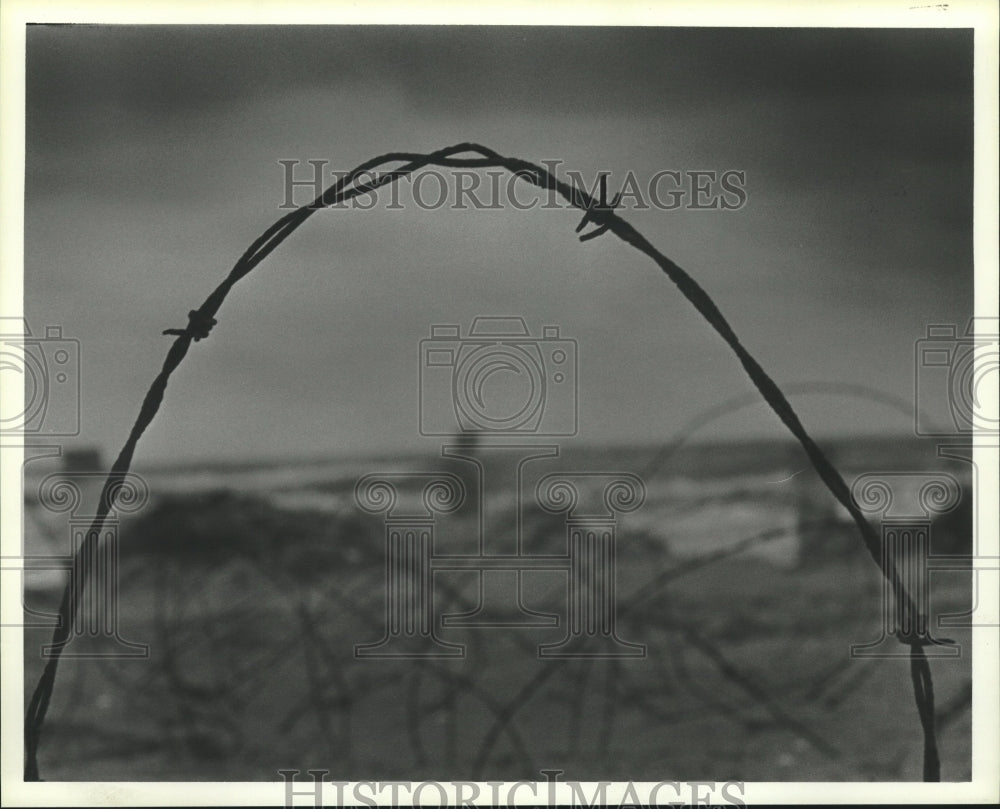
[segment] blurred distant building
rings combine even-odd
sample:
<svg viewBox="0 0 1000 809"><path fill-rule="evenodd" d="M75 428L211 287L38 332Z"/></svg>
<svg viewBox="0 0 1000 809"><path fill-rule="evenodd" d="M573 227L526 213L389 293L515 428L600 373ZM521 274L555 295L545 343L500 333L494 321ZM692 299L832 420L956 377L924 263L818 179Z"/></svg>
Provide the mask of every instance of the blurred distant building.
<svg viewBox="0 0 1000 809"><path fill-rule="evenodd" d="M100 497L105 473L102 454L99 449L90 447L66 450L61 457L27 464L24 480L23 553L25 560L24 586L27 591L61 590L65 586L67 573L75 549L72 545L70 520L72 514L46 506L41 500L41 486L50 476L65 473L79 495L79 503L72 511L78 517L95 514Z"/></svg>
<svg viewBox="0 0 1000 809"><path fill-rule="evenodd" d="M63 472L86 472L101 473L104 469L101 450L90 446L89 448L78 448L66 450L63 455Z"/></svg>

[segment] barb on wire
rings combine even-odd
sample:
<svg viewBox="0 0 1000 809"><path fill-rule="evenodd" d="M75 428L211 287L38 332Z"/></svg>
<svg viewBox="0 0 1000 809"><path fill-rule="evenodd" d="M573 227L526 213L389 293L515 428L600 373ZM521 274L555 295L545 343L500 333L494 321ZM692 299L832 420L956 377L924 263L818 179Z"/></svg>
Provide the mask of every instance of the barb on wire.
<svg viewBox="0 0 1000 809"><path fill-rule="evenodd" d="M216 319L198 310L191 310L189 313L189 325L183 329L177 329L173 328L164 330L162 334L166 335L189 336L195 341L199 341L204 338L208 337L213 326L217 324Z"/></svg>
<svg viewBox="0 0 1000 809"><path fill-rule="evenodd" d="M39 780L37 754L44 722L53 692L61 649L68 642L86 581L85 561L100 543L101 529L118 495L116 483L129 470L137 444L161 406L170 377L184 359L191 344L206 337L228 293L316 211L376 190L427 166L474 168L502 168L542 189L555 191L573 206L586 212L577 232L590 221L598 227L580 238L585 241L609 231L654 261L727 344L770 407L800 443L826 487L853 517L868 551L892 587L901 614L915 617L903 625L919 626L918 609L906 591L894 566L882 564L881 538L854 503L844 479L807 432L784 394L741 342L708 293L688 273L664 255L613 210L621 200L621 193L608 203L603 175L599 199L561 181L546 168L521 159L503 156L479 144L463 143L427 154L404 152L388 153L366 161L336 181L313 202L287 213L254 241L225 278L196 311L191 311L187 328L165 330L176 337L141 406L140 411L106 479L98 511L75 554L72 573L59 606L60 621L53 633L52 652L29 702L25 720L25 780ZM920 648L918 637L898 637L913 648L914 687L922 719L929 708L930 722L923 721L925 740L925 778L937 773L933 720L933 694L928 663ZM375 169L398 164L394 169L375 175ZM360 177L372 179L359 184Z"/></svg>
<svg viewBox="0 0 1000 809"><path fill-rule="evenodd" d="M618 206L623 196L623 192L617 193L611 201L607 203L607 175L601 174L599 178L599 198L590 202L582 219L574 231L578 234L590 221L599 224L597 228L579 237L581 242L589 241L601 235L609 230L610 225L606 220L607 216Z"/></svg>

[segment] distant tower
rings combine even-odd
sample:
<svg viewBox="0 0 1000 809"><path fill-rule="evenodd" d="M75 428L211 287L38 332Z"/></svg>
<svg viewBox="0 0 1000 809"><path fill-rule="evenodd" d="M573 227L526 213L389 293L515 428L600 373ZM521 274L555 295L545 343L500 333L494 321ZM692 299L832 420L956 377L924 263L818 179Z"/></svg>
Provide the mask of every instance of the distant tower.
<svg viewBox="0 0 1000 809"><path fill-rule="evenodd" d="M102 455L99 448L93 447L67 449L63 457L63 470L67 472L99 472L103 470Z"/></svg>

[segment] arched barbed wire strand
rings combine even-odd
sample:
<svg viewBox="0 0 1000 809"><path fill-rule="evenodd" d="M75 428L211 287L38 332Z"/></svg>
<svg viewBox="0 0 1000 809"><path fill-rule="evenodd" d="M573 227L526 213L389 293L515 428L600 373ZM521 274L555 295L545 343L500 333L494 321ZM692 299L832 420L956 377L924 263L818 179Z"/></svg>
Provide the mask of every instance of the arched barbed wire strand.
<svg viewBox="0 0 1000 809"><path fill-rule="evenodd" d="M678 428L647 465L646 469L640 476L643 480L647 480L659 473L670 457L692 438L697 431L718 419L759 403L760 399L753 392L734 396L700 413ZM873 387L853 383L813 381L783 383L782 390L786 396L818 394L837 396L853 397L888 407L912 419L914 415L914 407L902 398Z"/></svg>
<svg viewBox="0 0 1000 809"><path fill-rule="evenodd" d="M924 781L940 781L940 761L937 747L935 725L936 719L935 715L933 685L929 667L923 648L919 646L912 646L914 653L910 659L913 688L924 737L923 770Z"/></svg>
<svg viewBox="0 0 1000 809"><path fill-rule="evenodd" d="M777 527L746 538L727 548L683 562L662 573L624 598L616 613L619 619L635 617L635 608L641 603L650 599L669 582L723 559L731 557L761 543L787 535L787 529ZM570 659L551 664L526 683L513 699L506 703L502 714L497 715L485 736L476 758L475 771L476 778L481 776L500 734L518 713L551 678L561 663L566 665L572 677L574 668L568 664L582 662ZM824 755L835 757L840 755L833 746L817 739L821 738L794 721L788 721L788 715L767 696L764 687L742 674L742 680L736 684L769 713L776 723L785 727L811 744ZM713 645L713 654L706 657L724 677L731 679L732 665ZM592 671L590 665L579 669L573 691L578 700L582 700ZM679 622L664 613L656 616L654 622L657 626L675 630ZM578 710L570 714L579 721L570 724L571 738L578 742L580 737L579 723L582 713ZM719 711L720 705L712 694L699 697L705 704ZM831 519L810 521L806 526L815 527L831 524ZM695 693L700 687L691 679L687 679L687 688ZM703 636L699 636L703 647L712 646L711 642ZM720 710L725 716L730 713L728 706ZM679 661L679 656L671 656L672 661Z"/></svg>
<svg viewBox="0 0 1000 809"><path fill-rule="evenodd" d="M175 337L160 371L146 395L127 438L106 479L97 513L73 559L73 572L59 605L60 622L53 632L52 651L30 701L25 720L25 780L39 780L37 752L44 721L52 695L62 647L68 641L88 573L83 564L100 540L100 533L133 458L138 441L153 420L163 400L169 378L183 360L192 342L207 337L221 306L233 286L256 267L317 210L367 194L427 166L474 168L503 168L524 181L559 194L573 206L585 212L584 222L592 222L601 233L608 231L653 260L729 346L764 399L801 445L829 491L851 514L871 556L889 582L903 614L917 616L918 610L905 591L896 568L882 564L880 537L852 501L847 484L803 426L785 396L741 342L708 293L690 275L662 253L612 209L576 187L560 181L547 169L521 159L506 157L475 143L463 143L426 154L406 152L389 153L370 159L345 174L308 205L290 212L271 226L252 243L227 276L198 309L191 311L186 328L166 330ZM933 722L933 694L930 671L920 638L899 636L899 640L910 645L915 696L925 735L925 780L939 780ZM377 168L400 163L405 165L377 175ZM362 175L372 179L357 184ZM477 157L456 157L469 152Z"/></svg>
<svg viewBox="0 0 1000 809"><path fill-rule="evenodd" d="M788 537L789 529L785 527L768 529L744 538L722 549L702 554L680 562L657 575L624 597L621 605L617 607L616 614L619 619L631 615L637 606L655 595L670 582L719 561L733 557L760 544ZM831 517L803 523L799 528L810 529L827 528L835 525L837 521Z"/></svg>
<svg viewBox="0 0 1000 809"><path fill-rule="evenodd" d="M830 742L786 711L760 686L731 661L705 636L682 622L673 627L694 647L713 663L717 670L760 705L764 707L777 723L795 732L809 743L818 751L830 758L837 759L842 758L842 753Z"/></svg>

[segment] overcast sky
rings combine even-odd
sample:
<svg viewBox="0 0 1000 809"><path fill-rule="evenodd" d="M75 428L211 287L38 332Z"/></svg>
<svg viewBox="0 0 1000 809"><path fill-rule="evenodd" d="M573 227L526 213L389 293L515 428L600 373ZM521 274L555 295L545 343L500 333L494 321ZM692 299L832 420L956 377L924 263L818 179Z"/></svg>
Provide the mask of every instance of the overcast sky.
<svg viewBox="0 0 1000 809"><path fill-rule="evenodd" d="M610 171L612 189L630 171L643 186L659 171L745 171L745 204L737 210L624 210L623 216L704 285L750 350L781 385L817 382L867 386L912 401L914 343L931 323L965 323L972 311L972 34L957 30L284 27L34 27L27 34L25 310L35 332L57 323L83 346L82 442L117 451L172 338L160 336L202 302L253 239L282 214L284 160L326 160L329 170L345 170L386 150L427 151L467 140L537 162L554 159L588 179ZM610 236L580 244L573 233L580 213L569 210L419 210L403 192L404 210L320 211L232 292L209 339L194 344L138 454L153 459L243 458L433 447L418 431L419 344L435 322L467 326L476 315L522 315L534 334L555 323L579 345L579 441L658 442L719 403L753 390L735 358L652 262ZM807 428L819 435L910 431L911 417L855 395L793 396ZM783 434L763 404L715 421L699 437Z"/></svg>

